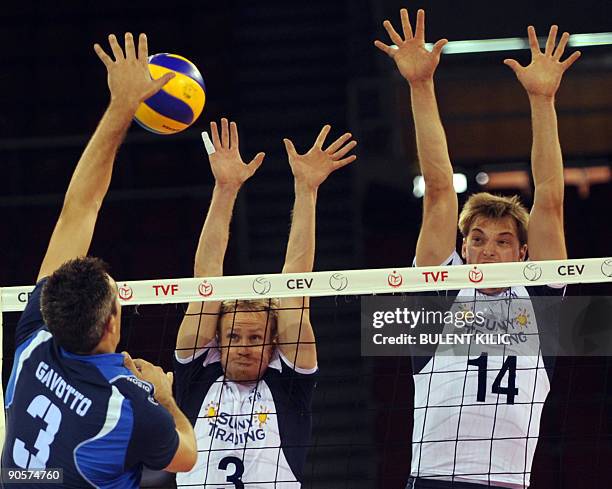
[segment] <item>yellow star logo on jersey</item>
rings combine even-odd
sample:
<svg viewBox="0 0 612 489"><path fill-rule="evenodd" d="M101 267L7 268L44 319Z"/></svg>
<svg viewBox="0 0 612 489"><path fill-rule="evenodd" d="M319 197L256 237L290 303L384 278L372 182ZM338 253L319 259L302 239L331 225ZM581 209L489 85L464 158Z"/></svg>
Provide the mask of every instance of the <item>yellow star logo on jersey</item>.
<svg viewBox="0 0 612 489"><path fill-rule="evenodd" d="M458 309L455 314L456 321L457 320L465 320L467 312L472 313L473 313L473 311L471 305L472 304L463 303L459 304Z"/></svg>
<svg viewBox="0 0 612 489"><path fill-rule="evenodd" d="M526 309L519 309L518 313L514 319L512 320L517 324L522 328L525 328L531 324L530 317L529 313L527 313Z"/></svg>
<svg viewBox="0 0 612 489"><path fill-rule="evenodd" d="M214 422L218 414L218 403L212 402L210 402L206 407L206 411L204 417L209 419L211 423Z"/></svg>
<svg viewBox="0 0 612 489"><path fill-rule="evenodd" d="M259 423L259 427L262 428L266 423L268 419L268 414L271 412L265 407L260 405L260 407L259 412L255 413L254 415L255 421Z"/></svg>

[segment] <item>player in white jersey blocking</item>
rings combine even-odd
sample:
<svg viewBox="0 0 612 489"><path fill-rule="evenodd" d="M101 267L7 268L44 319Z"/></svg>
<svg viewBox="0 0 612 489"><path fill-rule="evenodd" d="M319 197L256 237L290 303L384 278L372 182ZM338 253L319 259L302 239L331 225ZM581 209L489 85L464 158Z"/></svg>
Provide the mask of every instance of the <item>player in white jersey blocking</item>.
<svg viewBox="0 0 612 489"><path fill-rule="evenodd" d="M516 196L511 198L482 193L471 195L458 217L458 202L453 186L453 172L443 128L438 112L433 79L446 39L437 41L430 52L425 47L425 13L418 10L414 34L406 9L401 9L402 38L387 19L383 24L396 47L375 40L375 45L393 59L410 88L420 166L425 182L424 209L415 262L419 266L433 266L465 263L472 264L523 261L528 255L531 260L555 260L567 258L563 222L564 179L555 108L555 96L563 74L579 56L579 51L560 61L570 35L565 32L556 44L557 26L551 27L544 53L540 50L534 28L530 26L528 32L532 61L526 68L510 58L503 62L513 70L529 97L533 124L532 171L535 190L533 206L529 214ZM502 356L488 357L472 349L465 357L436 355L413 360L415 387L415 414L411 476L408 488L511 487L529 487L531 466L537 442L541 412L550 387L545 360L536 345L535 354L508 348ZM473 299L474 307L481 307L486 300L563 294L564 287L545 286L478 290L471 289L447 293L452 297ZM534 311L535 301L529 300L528 308L532 313L531 333L537 339L546 318ZM460 256L455 250L458 223L463 239Z"/></svg>
<svg viewBox="0 0 612 489"><path fill-rule="evenodd" d="M317 368L317 357L314 332L309 319L309 298L297 298L195 303L190 304L179 331L176 346L175 379L178 401L195 427L198 447L198 459L193 471L177 478L178 487L222 488L299 488L311 431L311 403ZM195 277L222 276L233 206L240 187L252 176L263 161L264 154L260 153L247 165L243 163L239 150L238 131L235 123L222 119L220 136L216 123L211 123L212 144L205 139L215 183L212 200L200 237L195 260ZM299 155L290 140L284 140L295 184L295 200L283 273L312 272L315 247L315 212L318 188L333 171L355 160L355 155L346 156L356 145L347 132L325 149L322 148L331 126L325 125L307 154Z"/></svg>

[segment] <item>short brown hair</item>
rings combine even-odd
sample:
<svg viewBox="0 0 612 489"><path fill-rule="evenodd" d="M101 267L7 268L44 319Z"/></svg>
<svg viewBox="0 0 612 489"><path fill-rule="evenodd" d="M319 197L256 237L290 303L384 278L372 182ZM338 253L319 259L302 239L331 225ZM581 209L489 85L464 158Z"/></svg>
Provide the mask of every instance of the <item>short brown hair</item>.
<svg viewBox="0 0 612 489"><path fill-rule="evenodd" d="M518 238L521 245L527 244L527 231L529 219L529 214L527 210L520 200L518 196L507 197L505 196L494 195L487 192L480 192L470 196L464 205L459 217L458 227L463 237L467 237L473 223L477 217L483 217L495 219L501 219L507 217L513 218L517 226Z"/></svg>
<svg viewBox="0 0 612 489"><path fill-rule="evenodd" d="M117 312L116 299L117 293L107 274L107 266L102 260L92 257L81 257L66 262L50 275L43 286L41 298L41 310L43 318L58 345L71 353L88 354L96 347L104 335L105 327L111 315Z"/></svg>
<svg viewBox="0 0 612 489"><path fill-rule="evenodd" d="M270 299L260 299L226 300L221 303L217 325L217 334L220 338L221 328L221 318L227 314L233 314L243 312L268 312L267 321L270 327L271 339L275 339L278 332L278 311L280 307L280 301L276 298Z"/></svg>

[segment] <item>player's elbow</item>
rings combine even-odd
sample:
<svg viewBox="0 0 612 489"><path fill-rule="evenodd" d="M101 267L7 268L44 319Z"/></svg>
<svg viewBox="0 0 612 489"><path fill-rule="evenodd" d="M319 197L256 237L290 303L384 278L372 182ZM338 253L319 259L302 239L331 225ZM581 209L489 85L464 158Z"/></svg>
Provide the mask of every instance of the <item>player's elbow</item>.
<svg viewBox="0 0 612 489"><path fill-rule="evenodd" d="M551 180L535 184L534 201L534 206L537 205L543 208L551 209L562 208L564 200L564 183L562 179L551 179Z"/></svg>
<svg viewBox="0 0 612 489"><path fill-rule="evenodd" d="M64 200L61 212L60 218L65 220L74 218L75 219L84 219L84 216L91 215L96 216L100 209L102 204L102 200L95 199L87 200L74 195L67 194Z"/></svg>
<svg viewBox="0 0 612 489"><path fill-rule="evenodd" d="M187 430L187 427L177 428L177 433L179 437L179 444L176 452L172 460L165 470L169 472L189 472L195 466L197 459L197 444L195 434L190 424Z"/></svg>
<svg viewBox="0 0 612 489"><path fill-rule="evenodd" d="M195 446L191 449L185 454L182 458L177 468L176 472L188 472L192 470L196 463L197 459L197 450Z"/></svg>
<svg viewBox="0 0 612 489"><path fill-rule="evenodd" d="M562 213L564 202L564 194L563 189L540 189L535 192L533 208L541 209L551 213Z"/></svg>
<svg viewBox="0 0 612 489"><path fill-rule="evenodd" d="M169 472L188 472L192 470L196 463L197 459L197 449L194 441L193 445L185 446L180 447L170 464L165 470Z"/></svg>
<svg viewBox="0 0 612 489"><path fill-rule="evenodd" d="M424 178L425 188L425 192L430 194L441 194L454 193L453 178L452 172L450 175L444 177L440 176L434 178L430 176L428 178Z"/></svg>

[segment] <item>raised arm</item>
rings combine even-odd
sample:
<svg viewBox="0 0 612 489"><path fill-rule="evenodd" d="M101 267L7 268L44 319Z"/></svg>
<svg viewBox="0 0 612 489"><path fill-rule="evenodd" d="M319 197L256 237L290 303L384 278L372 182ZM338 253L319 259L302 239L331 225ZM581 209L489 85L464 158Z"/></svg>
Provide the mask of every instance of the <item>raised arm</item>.
<svg viewBox="0 0 612 489"><path fill-rule="evenodd" d="M85 149L76 167L66 193L61 213L55 227L38 275L38 280L51 274L66 261L87 254L91 242L98 213L109 186L116 154L134 115L140 103L154 94L175 75L167 74L156 80L151 79L148 68L148 54L147 39L144 33L140 35L137 55L132 33L125 33L125 50L122 50L115 36L109 35L109 41L114 57L114 61L98 44L94 44L94 50L107 69L111 100L97 128Z"/></svg>
<svg viewBox="0 0 612 489"><path fill-rule="evenodd" d="M311 149L303 155L298 154L292 142L288 139L284 140L292 172L294 176L295 198L292 218L283 273L309 272L313 270L315 247L315 219L318 188L332 172L356 160L356 155L345 156L357 145L355 141L349 141L352 136L347 132L323 150L323 145L331 127L326 124L322 129ZM317 357L314 332L310 321L308 297L281 298L278 322L278 344L283 355L293 363L295 367L302 369L314 369L317 364Z"/></svg>
<svg viewBox="0 0 612 489"><path fill-rule="evenodd" d="M562 153L558 134L557 119L555 108L555 96L564 73L580 56L580 52L575 52L563 62L560 61L570 36L565 31L556 47L557 26L553 25L550 30L544 53L540 50L535 30L532 26L527 27L532 57L532 62L525 68L513 59L507 59L503 62L512 69L528 94L531 108L533 137L531 161L535 191L528 229L528 252L531 260L554 260L567 258L565 243L563 215L564 186Z"/></svg>
<svg viewBox="0 0 612 489"><path fill-rule="evenodd" d="M229 123L224 117L221 121L221 136L215 121L211 123L212 148L208 149L211 168L215 179L215 184L211 203L201 232L195 258L194 277L214 277L223 275L223 264L229 237L229 227L236 198L242 184L251 177L263 162L264 153L258 153L249 164L244 164L239 151L238 129L235 122ZM215 338L217 319L220 302L190 303L179 329L176 344L176 353L179 359L191 359L197 350L202 348ZM210 147L211 141L207 141L207 147ZM203 133L205 140L209 137Z"/></svg>
<svg viewBox="0 0 612 489"><path fill-rule="evenodd" d="M416 263L420 266L439 265L452 253L456 245L458 210L458 202L453 186L453 170L450 160L444 131L439 114L435 94L433 77L439 62L442 49L448 41L443 39L436 42L431 53L425 47L425 12L418 9L416 27L414 36L406 8L400 11L404 40L395 30L389 20L384 21L384 26L396 48L376 40L375 45L395 61L398 69L410 86L413 116L415 124L417 148L420 167L425 183L425 191L423 205L423 219L417 244Z"/></svg>

